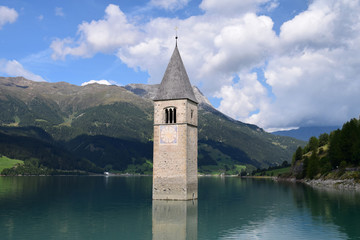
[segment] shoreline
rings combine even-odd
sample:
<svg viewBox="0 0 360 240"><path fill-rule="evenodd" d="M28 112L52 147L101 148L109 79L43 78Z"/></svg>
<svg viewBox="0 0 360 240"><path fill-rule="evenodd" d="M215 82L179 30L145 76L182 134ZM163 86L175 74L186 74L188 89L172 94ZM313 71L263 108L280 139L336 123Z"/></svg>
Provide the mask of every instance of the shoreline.
<svg viewBox="0 0 360 240"><path fill-rule="evenodd" d="M353 179L346 179L342 180L330 179L324 180L320 179L314 180L315 179L311 180L305 180L304 183L312 187L317 188L335 189L340 190L360 191L360 183L358 183Z"/></svg>
<svg viewBox="0 0 360 240"><path fill-rule="evenodd" d="M319 189L330 189L342 191L360 191L360 182L358 182L353 179L306 179L286 178L267 176L249 176L227 175L218 175L198 174L198 177L237 177L245 179L270 179L276 182L302 183L311 187ZM68 175L16 175L16 177L33 176L101 176L105 177L114 176L122 177L139 176L137 177L144 176L153 176L148 174L138 174L122 173L106 175L102 174L96 174L92 173L87 175L78 175L74 174ZM10 176L4 175L0 175L0 177L8 177ZM13 175L9 177L14 177Z"/></svg>
<svg viewBox="0 0 360 240"><path fill-rule="evenodd" d="M358 182L353 179L307 179L285 178L277 177L265 176L244 176L241 178L248 179L271 179L276 182L300 183L301 183L314 188L321 189L335 190L342 191L360 191L360 182Z"/></svg>
<svg viewBox="0 0 360 240"><path fill-rule="evenodd" d="M283 181L284 182L298 183L302 183L317 189L328 189L351 191L360 191L360 183L355 181L354 179L306 179L286 178L282 178L276 177L272 180L279 182Z"/></svg>

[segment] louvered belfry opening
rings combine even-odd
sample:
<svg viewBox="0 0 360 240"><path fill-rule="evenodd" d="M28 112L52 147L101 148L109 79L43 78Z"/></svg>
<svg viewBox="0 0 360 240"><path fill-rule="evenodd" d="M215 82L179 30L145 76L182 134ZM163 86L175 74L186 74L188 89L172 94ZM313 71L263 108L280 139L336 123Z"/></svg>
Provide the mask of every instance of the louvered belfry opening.
<svg viewBox="0 0 360 240"><path fill-rule="evenodd" d="M169 124L174 123L176 123L176 108L174 107L167 107L169 108L165 108L165 123Z"/></svg>

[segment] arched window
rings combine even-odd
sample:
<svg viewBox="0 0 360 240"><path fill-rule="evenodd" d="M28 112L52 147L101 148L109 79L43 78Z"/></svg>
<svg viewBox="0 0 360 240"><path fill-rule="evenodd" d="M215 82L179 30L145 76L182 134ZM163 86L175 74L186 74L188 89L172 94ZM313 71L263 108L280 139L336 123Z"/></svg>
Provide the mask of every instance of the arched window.
<svg viewBox="0 0 360 240"><path fill-rule="evenodd" d="M165 123L170 123L168 122L169 118L169 113L168 109L165 109Z"/></svg>
<svg viewBox="0 0 360 240"><path fill-rule="evenodd" d="M169 107L164 109L165 111L165 123L176 123L176 108L174 107Z"/></svg>
<svg viewBox="0 0 360 240"><path fill-rule="evenodd" d="M171 124L173 121L173 110L171 107L169 111L170 112L169 121Z"/></svg>
<svg viewBox="0 0 360 240"><path fill-rule="evenodd" d="M173 122L176 123L176 108L174 108L173 111Z"/></svg>

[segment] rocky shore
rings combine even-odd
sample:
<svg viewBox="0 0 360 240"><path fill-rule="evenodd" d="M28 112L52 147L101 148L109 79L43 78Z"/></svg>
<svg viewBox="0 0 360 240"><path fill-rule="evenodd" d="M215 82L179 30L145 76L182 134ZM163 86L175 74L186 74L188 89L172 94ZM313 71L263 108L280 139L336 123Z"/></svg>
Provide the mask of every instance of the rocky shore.
<svg viewBox="0 0 360 240"><path fill-rule="evenodd" d="M351 190L360 191L360 183L357 182L353 179L335 180L329 179L325 180L321 179L316 179L318 180L304 180L303 182L306 184L316 188L334 188L340 190Z"/></svg>
<svg viewBox="0 0 360 240"><path fill-rule="evenodd" d="M345 190L360 191L360 183L356 181L353 179L311 179L313 180L308 179L304 179L298 180L294 178L274 178L275 181L279 181L296 182L304 183L305 184L315 188L325 188L330 189Z"/></svg>

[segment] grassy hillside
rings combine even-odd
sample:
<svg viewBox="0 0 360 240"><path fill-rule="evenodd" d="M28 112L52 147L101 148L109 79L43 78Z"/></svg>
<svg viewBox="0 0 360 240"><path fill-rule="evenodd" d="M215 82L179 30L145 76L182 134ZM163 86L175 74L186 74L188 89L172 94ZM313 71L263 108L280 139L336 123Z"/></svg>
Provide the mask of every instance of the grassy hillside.
<svg viewBox="0 0 360 240"><path fill-rule="evenodd" d="M66 143L66 148L76 155L84 157L94 163L98 166L107 170L122 170L127 169L128 165L132 164L135 165L142 165L152 158L152 142L148 142L144 143L139 141L121 139L98 135L96 136L81 135Z"/></svg>
<svg viewBox="0 0 360 240"><path fill-rule="evenodd" d="M200 110L199 119L199 142L205 144L212 146L227 154L233 159L246 164L250 164L258 168L262 168L274 165L279 165L285 161L289 161L289 157L296 148L298 146L303 144L302 142L292 138L276 136L268 133L255 125L245 124L241 122L230 119L215 109L208 109L211 107L202 106Z"/></svg>
<svg viewBox="0 0 360 240"><path fill-rule="evenodd" d="M264 170L259 170L256 172L254 172L253 176L259 176L274 177L278 177L280 175L288 175L291 171L291 167L283 167L279 168Z"/></svg>
<svg viewBox="0 0 360 240"><path fill-rule="evenodd" d="M344 124L342 128L332 132L330 134L324 133L318 137L311 137L307 145L303 148L299 147L293 155L292 168L292 176L300 179L305 178L311 179L316 178L328 178L332 179L337 178L353 178L360 179L360 119L351 119L350 121Z"/></svg>
<svg viewBox="0 0 360 240"><path fill-rule="evenodd" d="M100 168L112 169L118 171L133 171L137 166L139 171L148 171L152 161L153 109L153 103L151 99L157 90L157 85L133 85L124 87L93 84L81 87L62 82L56 83L34 82L21 78L0 78L0 126L3 126L0 145L0 154L21 159L35 157L45 166L63 169L86 168L92 168L89 163L93 164ZM197 88L193 88L199 103L199 170L205 172L222 171L233 172L245 166L249 169L262 168L281 164L285 160L290 161L292 154L298 145L304 145L301 141L286 137L275 136L266 132L254 125L246 124L232 119L213 108Z"/></svg>
<svg viewBox="0 0 360 240"><path fill-rule="evenodd" d="M1 156L0 159L0 173L1 173L3 169L7 168L11 168L17 164L23 164L23 161L15 159L12 159L5 156Z"/></svg>
<svg viewBox="0 0 360 240"><path fill-rule="evenodd" d="M0 127L0 151L1 155L14 159L18 159L24 161L25 165L31 168L37 168L42 166L49 169L70 170L81 170L95 172L102 172L102 169L101 169L87 159L76 155L62 147L59 142L53 141L45 131L39 128L31 127L20 128L8 127Z"/></svg>

